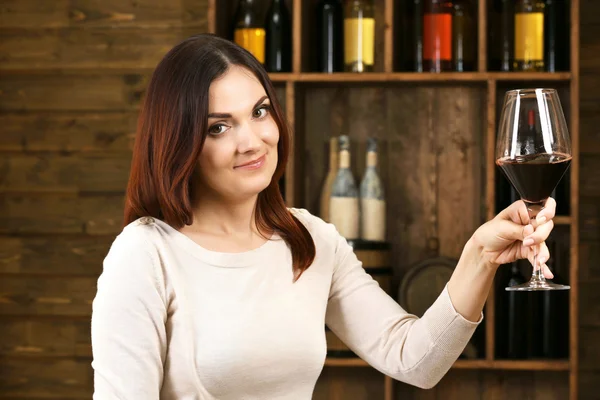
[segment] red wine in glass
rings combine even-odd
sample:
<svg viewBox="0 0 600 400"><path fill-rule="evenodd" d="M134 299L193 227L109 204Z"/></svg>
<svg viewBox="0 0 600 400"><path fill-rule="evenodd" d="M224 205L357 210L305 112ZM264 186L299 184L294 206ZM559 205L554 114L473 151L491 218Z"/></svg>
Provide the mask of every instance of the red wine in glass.
<svg viewBox="0 0 600 400"><path fill-rule="evenodd" d="M538 203L543 202L548 198L567 170L571 162L571 155L556 153L558 154L544 154L520 156L513 159L506 158L497 160L496 163L517 191L523 200L528 203Z"/></svg>
<svg viewBox="0 0 600 400"><path fill-rule="evenodd" d="M496 163L519 194L521 198L526 204L530 219L534 219L543 208L545 203L568 169L572 161L570 139L564 115L557 92L553 89L519 89L506 92L500 120L496 146ZM545 279L542 269L537 262L537 248L534 248L533 273L529 282L519 285L507 287L506 290L513 291L562 290L571 288L566 285L559 285Z"/></svg>

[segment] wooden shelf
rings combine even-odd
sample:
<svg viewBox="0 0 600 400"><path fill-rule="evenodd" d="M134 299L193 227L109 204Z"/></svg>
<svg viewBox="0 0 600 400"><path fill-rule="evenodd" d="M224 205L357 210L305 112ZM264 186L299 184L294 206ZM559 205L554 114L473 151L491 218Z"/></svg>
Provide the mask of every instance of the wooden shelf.
<svg viewBox="0 0 600 400"><path fill-rule="evenodd" d="M365 361L359 358L336 358L328 357L325 362L325 366L338 367L369 367L369 364Z"/></svg>
<svg viewBox="0 0 600 400"><path fill-rule="evenodd" d="M479 369L492 370L513 370L536 371L568 371L570 367L569 360L496 360L492 361L488 360L457 360L452 367L455 369L470 369L475 370ZM330 358L326 358L325 366L334 367L371 367L368 363L359 358Z"/></svg>
<svg viewBox="0 0 600 400"><path fill-rule="evenodd" d="M455 72L429 73L401 72L346 73L332 73L302 72L300 73L270 73L269 77L274 82L313 82L317 83L322 82L433 82L485 82L489 80L502 81L537 81L541 82L552 81L559 81L569 82L572 74L568 72L558 72L554 73L542 72ZM20 69L0 68L2 74L19 75L79 75L112 74L116 75L139 74L147 75L153 72L155 68L91 68L36 68Z"/></svg>
<svg viewBox="0 0 600 400"><path fill-rule="evenodd" d="M571 74L567 72L555 73L540 72L538 73L524 73L484 72L466 72L422 73L406 72L376 73L312 73L309 72L305 73L272 73L269 75L272 81L277 82L287 82L291 81L296 82L316 83L325 82L378 82L485 82L489 80L504 81L534 81L538 82L553 81L561 81L568 82L571 78Z"/></svg>
<svg viewBox="0 0 600 400"><path fill-rule="evenodd" d="M570 70L564 72L489 72L489 0L477 0L477 72L409 73L400 71L403 30L397 17L402 11L394 0L376 0L376 36L375 73L311 73L316 55L312 44L315 41L313 1L287 0L292 17L293 38L292 72L268 74L277 88L279 98L285 99L286 116L294 130L293 148L286 171L286 204L306 208L318 215L318 201L327 168L327 150L330 137L345 134L353 138L353 171L359 175L364 166L366 137L374 137L381 141L383 150L379 159L383 181L392 182L388 192L388 206L394 209L390 226L394 252L404 258L394 267L403 273L415 262L429 256L459 257L465 242L484 219L495 217L496 169L494 167L498 113L501 111L503 91L519 87L554 87L560 92L572 140L573 161L571 165L571 215L553 218L556 226L569 227L570 360L495 360L498 289L493 285L484 311L487 321L478 341L485 344L484 359L459 360L452 367L467 373L455 373L453 379L460 383L438 388L435 397L446 398L453 388L471 386L504 397L515 384L522 393L535 394L538 386L545 385L535 371L560 371L560 375L568 375L568 381L556 384L559 390L547 394L551 400L566 398L564 389L568 390L570 400L577 398L578 365L579 2L572 2L570 8ZM325 365L330 368L319 398L366 398L344 383L362 373L350 367L370 367L360 358L326 358ZM209 26L212 33L225 34L231 31L231 16L235 2L209 0ZM523 374L507 374L507 379L485 381L481 376L467 372L482 369L501 375L501 371L523 371ZM384 399L393 400L399 394L390 378L384 378ZM455 210L462 206L467 212L457 221ZM380 382L367 382L366 394ZM508 375L519 375L520 381L510 381ZM540 373L546 380L554 380L553 375Z"/></svg>
<svg viewBox="0 0 600 400"><path fill-rule="evenodd" d="M572 221L571 217L569 216L555 216L553 219L555 225L571 225Z"/></svg>

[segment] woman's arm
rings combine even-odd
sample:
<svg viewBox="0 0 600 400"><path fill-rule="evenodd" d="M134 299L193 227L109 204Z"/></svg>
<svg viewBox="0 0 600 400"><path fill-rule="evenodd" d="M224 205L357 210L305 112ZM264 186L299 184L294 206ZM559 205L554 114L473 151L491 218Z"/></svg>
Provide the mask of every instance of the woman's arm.
<svg viewBox="0 0 600 400"><path fill-rule="evenodd" d="M326 322L330 329L358 355L378 370L396 379L423 388L433 387L442 378L462 352L481 319L481 312L498 265L529 254L530 248L522 246L522 240L533 231L527 218L522 221L514 222L515 217L522 217L520 207L525 205L516 203L496 218L480 228L467 244L450 281L440 296L421 318L409 314L381 289L378 285L364 270L345 239L338 235L335 266L326 318ZM549 235L554 209L553 204L549 204L545 214L549 222L541 226L534 235L535 243L540 243ZM547 248L541 255L547 259Z"/></svg>
<svg viewBox="0 0 600 400"><path fill-rule="evenodd" d="M116 239L104 261L103 271L98 281L97 293L93 302L92 327L92 337L94 380L94 399L103 400L118 399L123 400L138 399L159 400L163 377L163 365L166 356L167 342L165 324L167 316L166 297L164 285L153 259L145 248L147 244L133 236L133 232L124 232Z"/></svg>
<svg viewBox="0 0 600 400"><path fill-rule="evenodd" d="M473 321L480 315L490 290L498 265L507 264L519 259L529 259L533 263L533 246L540 246L537 263L543 266L546 278L552 278L552 275L545 263L549 257L549 252L544 242L552 230L556 204L555 199L549 198L544 209L537 215L536 220L530 221L525 204L521 201L517 201L497 215L494 219L481 226L474 234L465 247L459 262L448 284L448 290L454 306L458 312L466 318ZM527 238L532 240L527 244Z"/></svg>

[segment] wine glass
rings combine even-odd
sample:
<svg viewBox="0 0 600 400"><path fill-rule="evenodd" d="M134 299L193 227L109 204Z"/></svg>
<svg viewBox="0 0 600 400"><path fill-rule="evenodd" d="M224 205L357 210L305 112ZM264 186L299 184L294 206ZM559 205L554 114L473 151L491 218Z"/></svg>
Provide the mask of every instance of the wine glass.
<svg viewBox="0 0 600 400"><path fill-rule="evenodd" d="M543 208L546 201L569 167L572 160L570 139L564 115L557 92L553 89L519 89L508 91L505 95L499 126L496 147L496 163L514 187L526 205L530 219L534 219ZM566 285L559 285L545 279L542 269L537 263L537 245L534 249L533 272L530 281L524 284L507 287L506 291L563 290L571 288Z"/></svg>

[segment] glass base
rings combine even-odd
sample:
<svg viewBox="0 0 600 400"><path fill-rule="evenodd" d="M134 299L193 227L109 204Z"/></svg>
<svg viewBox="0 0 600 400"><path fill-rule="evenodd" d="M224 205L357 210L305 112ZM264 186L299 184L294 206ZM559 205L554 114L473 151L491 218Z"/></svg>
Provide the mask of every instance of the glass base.
<svg viewBox="0 0 600 400"><path fill-rule="evenodd" d="M566 285L556 284L546 280L540 281L536 280L532 280L523 284L507 287L504 289L507 291L535 291L558 290L569 290L570 286Z"/></svg>

